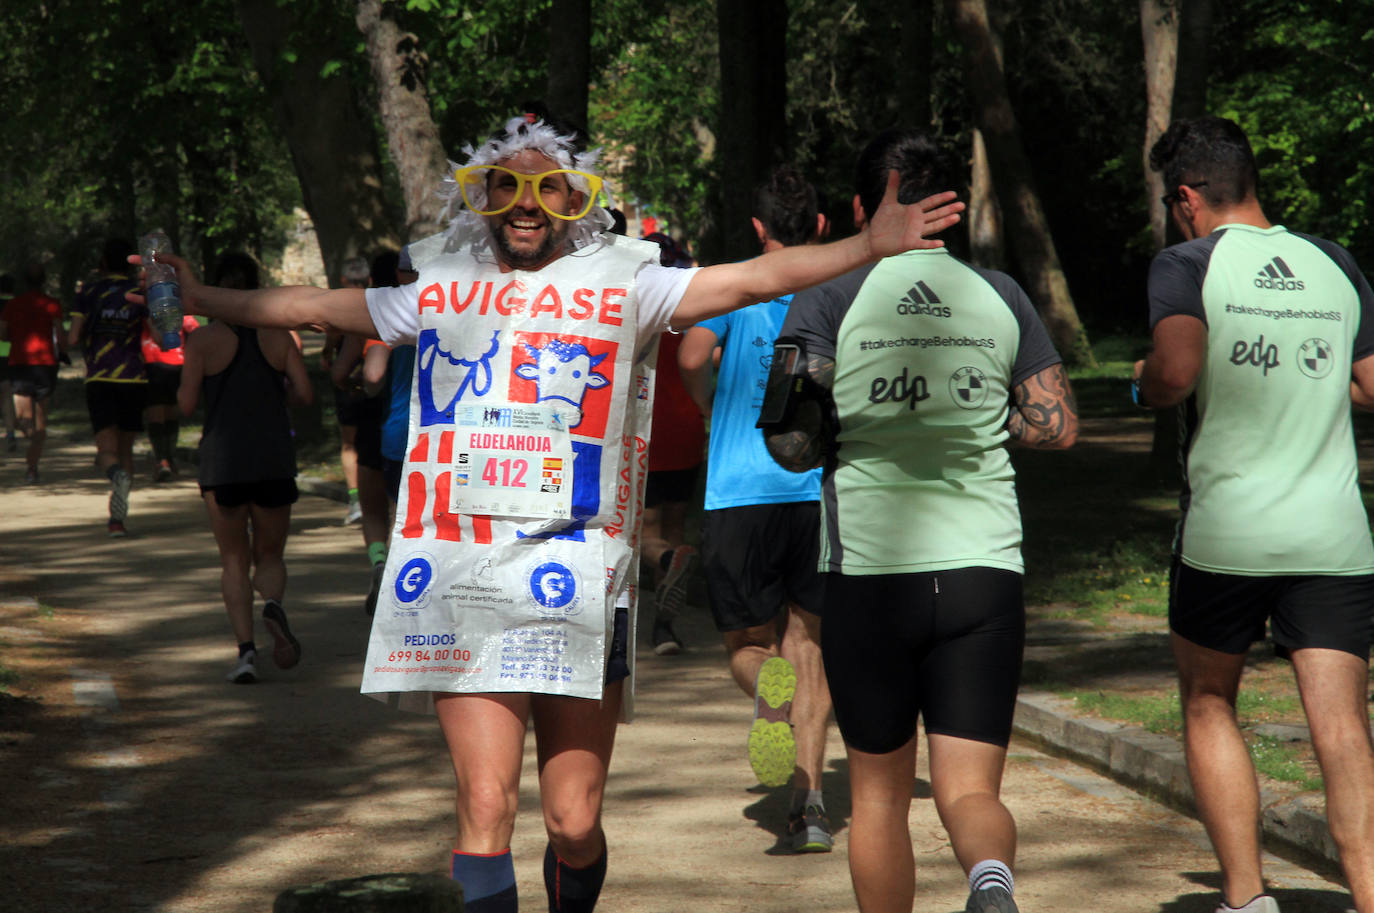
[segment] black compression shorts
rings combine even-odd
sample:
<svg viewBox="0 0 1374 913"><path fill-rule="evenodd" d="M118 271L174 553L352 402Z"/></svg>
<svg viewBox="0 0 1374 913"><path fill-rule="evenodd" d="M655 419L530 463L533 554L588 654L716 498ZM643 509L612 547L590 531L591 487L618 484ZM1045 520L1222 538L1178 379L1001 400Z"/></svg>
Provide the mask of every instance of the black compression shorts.
<svg viewBox="0 0 1374 913"><path fill-rule="evenodd" d="M700 465L686 469L654 471L647 473L645 495L645 508L655 508L665 502L691 502L696 489Z"/></svg>
<svg viewBox="0 0 1374 913"><path fill-rule="evenodd" d="M140 432L144 430L143 417L146 396L145 383L93 381L85 383L86 401L93 431L98 432L113 425L123 432Z"/></svg>
<svg viewBox="0 0 1374 913"><path fill-rule="evenodd" d="M1266 618L1270 625L1273 641L1283 656L1299 649L1312 647L1340 650L1368 660L1370 643L1374 630L1374 576L1295 575L1262 577L1222 574L1197 570L1176 560L1171 575L1169 621L1171 630L1192 643L1234 656L1245 652L1251 643L1264 638Z"/></svg>
<svg viewBox="0 0 1374 913"><path fill-rule="evenodd" d="M1010 736L1024 644L1025 624L1021 575L1010 570L974 567L933 572L868 576L826 573L822 653L838 727L848 746L876 755L899 749L915 735L919 716L928 732L1006 746Z"/></svg>
<svg viewBox="0 0 1374 913"><path fill-rule="evenodd" d="M706 579L710 607L718 632L742 630L771 622L789 601L818 616L822 611L823 584L817 567L820 537L819 502L813 501L733 507L704 511L701 526L703 571Z"/></svg>
<svg viewBox="0 0 1374 913"><path fill-rule="evenodd" d="M147 382L145 406L175 405L182 372L182 366L151 363L146 366Z"/></svg>
<svg viewBox="0 0 1374 913"><path fill-rule="evenodd" d="M221 507L232 508L251 503L262 508L277 508L295 503L299 497L297 485L293 478L287 478L245 483L228 483L209 487L201 486L202 496L208 491L213 491L216 503Z"/></svg>

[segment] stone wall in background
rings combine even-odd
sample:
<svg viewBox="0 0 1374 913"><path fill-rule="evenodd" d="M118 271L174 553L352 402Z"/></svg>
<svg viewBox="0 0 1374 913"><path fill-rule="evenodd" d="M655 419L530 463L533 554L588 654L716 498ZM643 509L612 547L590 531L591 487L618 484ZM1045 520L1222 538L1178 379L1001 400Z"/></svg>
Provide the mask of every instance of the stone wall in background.
<svg viewBox="0 0 1374 913"><path fill-rule="evenodd" d="M288 240L280 267L272 271L271 278L274 285L310 285L320 287L328 287L327 276L315 230L308 214L304 209L297 208L292 213L293 223L288 235Z"/></svg>

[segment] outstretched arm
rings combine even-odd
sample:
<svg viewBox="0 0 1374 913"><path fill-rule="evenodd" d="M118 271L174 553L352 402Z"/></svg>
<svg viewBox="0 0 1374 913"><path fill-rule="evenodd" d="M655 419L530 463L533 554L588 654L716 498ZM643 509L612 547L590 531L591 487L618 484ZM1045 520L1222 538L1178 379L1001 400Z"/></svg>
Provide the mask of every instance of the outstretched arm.
<svg viewBox="0 0 1374 913"><path fill-rule="evenodd" d="M1022 446L1037 449L1066 449L1075 443L1078 427L1077 407L1075 398L1062 364L1055 364L1027 378L1013 390L1011 411L1006 427L1012 441Z"/></svg>
<svg viewBox="0 0 1374 913"><path fill-rule="evenodd" d="M680 330L712 316L814 286L866 264L909 250L942 247L944 242L929 237L957 223L965 204L956 201L954 192L942 192L910 205L897 203L898 172L891 171L884 199L863 232L830 244L785 247L739 263L720 264L700 269L692 278L672 319L672 328Z"/></svg>
<svg viewBox="0 0 1374 913"><path fill-rule="evenodd" d="M202 285L185 260L174 255L158 254L159 260L171 264L177 271L183 305L188 312L218 318L233 324L263 328L295 329L308 327L357 334L376 339L377 331L367 307L364 289L349 288L329 290L306 286L294 286L249 290L231 289ZM143 301L142 295L130 291L129 300ZM131 263L141 264L141 258L136 255L129 258Z"/></svg>

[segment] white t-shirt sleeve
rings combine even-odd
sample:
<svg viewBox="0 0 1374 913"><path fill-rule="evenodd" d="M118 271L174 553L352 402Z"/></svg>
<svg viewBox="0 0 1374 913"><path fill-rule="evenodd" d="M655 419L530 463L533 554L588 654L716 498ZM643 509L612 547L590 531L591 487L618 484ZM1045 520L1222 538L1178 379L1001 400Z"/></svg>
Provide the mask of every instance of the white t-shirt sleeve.
<svg viewBox="0 0 1374 913"><path fill-rule="evenodd" d="M670 328L669 324L692 278L699 268L674 268L651 263L645 265L638 274L636 288L638 307L637 351L641 352L664 331Z"/></svg>
<svg viewBox="0 0 1374 913"><path fill-rule="evenodd" d="M398 287L367 288L365 293L369 312L380 339L390 346L415 344L418 332L418 306L419 282Z"/></svg>

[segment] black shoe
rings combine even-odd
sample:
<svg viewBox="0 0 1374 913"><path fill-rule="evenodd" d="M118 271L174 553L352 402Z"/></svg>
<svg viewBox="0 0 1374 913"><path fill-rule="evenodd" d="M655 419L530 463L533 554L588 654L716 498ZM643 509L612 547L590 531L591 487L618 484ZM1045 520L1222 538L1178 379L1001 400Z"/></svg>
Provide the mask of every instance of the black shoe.
<svg viewBox="0 0 1374 913"><path fill-rule="evenodd" d="M655 654L661 656L680 654L683 648L682 643L673 630L671 621L660 616L656 616L652 632L652 641Z"/></svg>
<svg viewBox="0 0 1374 913"><path fill-rule="evenodd" d="M274 639L273 660L279 669L288 669L293 667L299 662L302 652L301 645L291 632L284 612L280 605L274 601L269 601L263 609L263 618L267 629Z"/></svg>
<svg viewBox="0 0 1374 913"><path fill-rule="evenodd" d="M374 616L385 570L385 562L373 565L371 587L365 602L365 611L368 616Z"/></svg>

